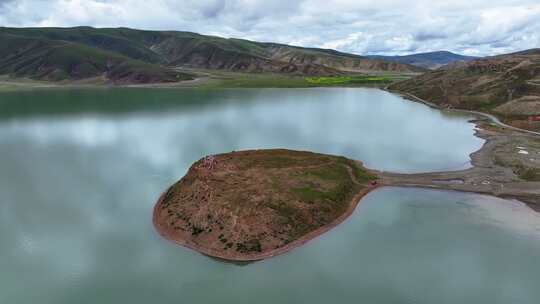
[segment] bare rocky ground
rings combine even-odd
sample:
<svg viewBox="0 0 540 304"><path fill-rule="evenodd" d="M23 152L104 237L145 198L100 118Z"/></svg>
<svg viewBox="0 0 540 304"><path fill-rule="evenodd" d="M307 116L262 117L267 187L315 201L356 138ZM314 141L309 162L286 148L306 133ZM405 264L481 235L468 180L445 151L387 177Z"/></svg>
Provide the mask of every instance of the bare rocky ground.
<svg viewBox="0 0 540 304"><path fill-rule="evenodd" d="M453 190L486 194L504 198L517 199L527 204L533 209L540 212L540 136L525 133L494 125L485 119L476 121L478 128L476 135L486 140L482 148L471 155L473 167L466 170L451 172L442 172L411 174L401 174L385 172L378 172L383 185L394 186L409 186Z"/></svg>

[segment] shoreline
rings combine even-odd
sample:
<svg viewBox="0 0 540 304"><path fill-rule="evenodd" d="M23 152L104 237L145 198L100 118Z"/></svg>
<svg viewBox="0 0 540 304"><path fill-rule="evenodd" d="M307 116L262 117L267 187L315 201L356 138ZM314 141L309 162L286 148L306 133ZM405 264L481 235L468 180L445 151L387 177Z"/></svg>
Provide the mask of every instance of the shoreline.
<svg viewBox="0 0 540 304"><path fill-rule="evenodd" d="M6 78L5 75L0 75L0 92L11 92L46 89L93 89L132 88L163 89L204 88L218 88L222 89L237 88L247 88L255 89L270 88L331 88L354 88L356 87L379 88L383 89L386 83L375 82L371 83L349 84L316 84L308 82L305 79L310 76L263 73L262 74L238 73L223 71L195 71L196 76L194 79L175 82L149 83L115 83L107 81L100 77L96 77L89 79L54 82L35 80L24 78ZM399 74L387 76L396 78Z"/></svg>
<svg viewBox="0 0 540 304"><path fill-rule="evenodd" d="M150 83L142 83L138 84L134 83L112 83L96 81L97 82L79 82L75 81L63 83L58 83L41 81L25 80L0 80L0 92L12 92L32 90L59 89L98 89L131 88L162 89L187 88L196 88L203 87L211 82L209 77L198 77L194 79L176 82Z"/></svg>
<svg viewBox="0 0 540 304"><path fill-rule="evenodd" d="M540 212L540 181L529 181L521 179L516 173L511 162L501 163L498 157L506 157L513 161L522 157L514 148L531 143L531 149L527 148L534 156L540 155L540 139L535 132L506 126L491 115L484 113L473 111L454 109L445 109L413 96L409 96L417 101L437 109L471 114L479 118L471 122L476 125L476 131L474 135L485 140L479 150L473 152L469 155L471 167L464 170L416 173L409 174L378 171L363 167L378 177L377 184L373 186L369 186L353 196L346 211L331 222L279 248L258 254L240 255L231 255L202 247L192 242L180 239L174 237L174 230L159 224L156 219L157 209L163 198L163 193L154 206L152 220L156 231L167 240L205 255L222 260L232 262L251 262L273 257L290 251L329 231L343 222L352 215L362 198L373 190L384 187L409 187L456 191L482 194L507 199L515 199L521 201L536 212ZM494 122L497 127L490 126L489 122ZM387 91L391 93L400 94L393 91ZM532 168L537 170L537 165ZM353 182L357 182L352 176Z"/></svg>
<svg viewBox="0 0 540 304"><path fill-rule="evenodd" d="M540 181L529 181L521 180L512 169L512 163L498 164L498 157L509 154L497 150L503 148L514 148L521 143L540 142L540 133L507 125L493 115L477 111L441 107L412 94L395 90L391 90L386 87L382 89L414 102L418 102L438 110L469 114L476 116L476 120L472 121L476 127L476 131L474 135L485 140L485 142L480 149L469 154L472 167L465 170L432 172L409 174L403 174L388 172L379 172L379 177L389 186L414 187L457 191L482 194L508 199L516 199L521 201L537 212L540 212ZM486 121L497 126L501 130L490 130L490 126L486 125ZM439 182L452 180L459 180L463 182L458 184L446 183ZM540 155L540 150L535 151Z"/></svg>
<svg viewBox="0 0 540 304"><path fill-rule="evenodd" d="M484 129L482 125L483 121L474 121L478 129L474 135L486 140L480 149L470 154L472 167L464 170L406 174L402 173L383 172L367 168L364 168L378 176L377 185L367 187L353 196L346 211L331 222L282 247L261 253L243 256L235 255L227 255L217 251L198 246L197 244L180 239L174 237L174 231L157 223L157 209L161 202L166 191L162 193L153 208L152 223L157 233L166 240L204 255L227 262L254 262L277 256L288 252L301 246L336 227L345 221L352 215L363 198L371 192L377 189L387 187L409 187L473 193L488 195L505 199L516 199L525 204L536 212L540 212L540 182L515 181L515 176L508 170L498 170L506 167L494 168L491 159L495 147L503 141L516 134L508 134L509 131L499 133ZM453 183L453 181L460 181L460 183ZM484 182L490 180L489 184Z"/></svg>
<svg viewBox="0 0 540 304"><path fill-rule="evenodd" d="M514 147L516 138L524 137L529 140L532 135L521 135L509 130L499 131L487 130L483 125L483 121L475 121L477 129L474 135L485 140L485 142L480 149L470 154L472 167L464 170L405 174L399 173L375 171L385 186L412 187L456 191L481 194L507 199L515 199L524 203L536 212L540 212L540 181L522 181L509 165L497 164L497 149L507 146Z"/></svg>

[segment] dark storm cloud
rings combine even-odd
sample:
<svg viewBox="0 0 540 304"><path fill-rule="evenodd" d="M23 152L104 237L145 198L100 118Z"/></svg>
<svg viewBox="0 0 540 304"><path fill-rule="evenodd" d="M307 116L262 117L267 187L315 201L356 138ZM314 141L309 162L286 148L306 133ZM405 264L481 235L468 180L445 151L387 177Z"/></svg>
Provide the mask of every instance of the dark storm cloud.
<svg viewBox="0 0 540 304"><path fill-rule="evenodd" d="M443 39L448 38L448 35L444 33L438 32L440 33L434 32L419 32L414 35L414 39L419 42L432 40Z"/></svg>
<svg viewBox="0 0 540 304"><path fill-rule="evenodd" d="M489 55L540 46L540 3L536 0L464 0L444 1L422 0L298 0L134 0L0 0L0 26L69 26L82 25L115 27L120 26L149 29L184 30L215 35L294 44L304 46L323 47L361 54L396 54L440 50L450 50L472 55Z"/></svg>
<svg viewBox="0 0 540 304"><path fill-rule="evenodd" d="M226 1L224 0L218 0L220 1L216 1L210 5L206 6L202 11L202 15L206 18L215 18L225 9Z"/></svg>

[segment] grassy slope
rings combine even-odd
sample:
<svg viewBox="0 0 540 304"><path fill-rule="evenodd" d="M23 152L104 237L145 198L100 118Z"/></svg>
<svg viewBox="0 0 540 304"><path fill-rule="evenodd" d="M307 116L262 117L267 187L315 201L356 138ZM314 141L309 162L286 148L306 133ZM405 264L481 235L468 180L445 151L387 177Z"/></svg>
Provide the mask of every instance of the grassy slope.
<svg viewBox="0 0 540 304"><path fill-rule="evenodd" d="M374 71L421 72L415 67L369 59L356 55L342 53L331 50L303 48L271 43L261 43L239 39L229 39L186 32L170 31L147 31L122 28L105 28L99 29L88 27L76 27L74 28L0 28L0 36L5 37L9 35L37 41L48 41L56 43L65 43L70 42L74 45L103 50L132 59L140 60L146 63L240 72L251 72L282 73L296 75L339 75L344 73ZM0 49L5 48L5 44L1 44Z"/></svg>
<svg viewBox="0 0 540 304"><path fill-rule="evenodd" d="M55 81L69 79L81 79L99 76L105 74L108 79L114 82L144 83L151 82L172 82L182 79L190 79L187 74L180 73L155 65L132 59L120 54L81 44L59 40L50 40L42 38L30 38L4 33L0 33L2 44L0 48L0 74L8 74L17 77L28 77L34 79L48 80Z"/></svg>
<svg viewBox="0 0 540 304"><path fill-rule="evenodd" d="M146 47L145 42L151 39L151 35L147 35L145 31L136 31L128 29L96 29L89 27L77 27L75 28L0 28L0 34L9 34L29 38L59 41L68 41L121 54L127 57L151 63L160 63L164 61L160 56Z"/></svg>

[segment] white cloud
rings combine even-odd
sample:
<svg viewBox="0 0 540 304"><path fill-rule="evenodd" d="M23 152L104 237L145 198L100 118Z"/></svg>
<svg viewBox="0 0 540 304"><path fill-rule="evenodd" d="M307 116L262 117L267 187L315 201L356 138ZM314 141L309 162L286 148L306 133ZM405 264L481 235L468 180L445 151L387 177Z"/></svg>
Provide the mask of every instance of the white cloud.
<svg viewBox="0 0 540 304"><path fill-rule="evenodd" d="M184 30L210 34L307 46L331 48L361 54L400 54L438 50L447 50L476 55L488 55L540 46L540 4L535 0L456 0L452 1L418 0L401 1L397 0L305 0L299 1L235 0L51 0L0 0L0 26L66 26L87 25L101 27L116 27L121 26L146 29L173 30Z"/></svg>

